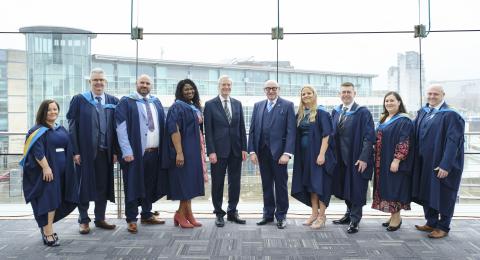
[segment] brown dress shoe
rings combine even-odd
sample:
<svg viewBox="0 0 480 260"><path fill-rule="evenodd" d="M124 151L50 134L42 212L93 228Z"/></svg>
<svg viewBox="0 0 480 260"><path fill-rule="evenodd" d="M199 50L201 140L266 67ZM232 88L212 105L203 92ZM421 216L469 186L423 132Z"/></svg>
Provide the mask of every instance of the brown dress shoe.
<svg viewBox="0 0 480 260"><path fill-rule="evenodd" d="M105 220L101 220L99 221L95 221L94 223L96 227L104 229L111 230L116 228L116 225L112 224L108 224Z"/></svg>
<svg viewBox="0 0 480 260"><path fill-rule="evenodd" d="M146 219L141 219L141 223L144 224L165 224L165 220L151 216L150 218Z"/></svg>
<svg viewBox="0 0 480 260"><path fill-rule="evenodd" d="M88 234L90 231L89 224L87 223L83 224L80 224L79 227L79 233L82 234Z"/></svg>
<svg viewBox="0 0 480 260"><path fill-rule="evenodd" d="M434 229L431 233L428 234L428 237L431 238L436 239L445 237L449 234L448 233L442 230L438 229Z"/></svg>
<svg viewBox="0 0 480 260"><path fill-rule="evenodd" d="M415 228L420 231L428 232L432 232L434 229L431 227L427 225L415 225Z"/></svg>
<svg viewBox="0 0 480 260"><path fill-rule="evenodd" d="M134 222L129 222L127 228L128 232L135 234L138 232L137 228L137 224Z"/></svg>

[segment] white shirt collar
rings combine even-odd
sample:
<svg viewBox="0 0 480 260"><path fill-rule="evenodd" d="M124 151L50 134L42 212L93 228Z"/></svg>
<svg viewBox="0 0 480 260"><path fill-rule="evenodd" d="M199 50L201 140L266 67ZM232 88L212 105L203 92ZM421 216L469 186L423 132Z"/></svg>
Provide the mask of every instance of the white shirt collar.
<svg viewBox="0 0 480 260"><path fill-rule="evenodd" d="M271 100L267 98L267 103L272 102L274 106L277 102L278 101L278 97L276 98L272 101Z"/></svg>
<svg viewBox="0 0 480 260"><path fill-rule="evenodd" d="M105 93L104 92L100 95L96 95L92 90L91 92L94 99L97 97L101 97L103 101L104 99L105 101Z"/></svg>
<svg viewBox="0 0 480 260"><path fill-rule="evenodd" d="M434 109L438 110L442 107L445 102L443 99L442 102L438 105L434 107L433 108L436 108ZM430 105L429 104L429 108L432 108Z"/></svg>
<svg viewBox="0 0 480 260"><path fill-rule="evenodd" d="M342 104L342 111L343 109L343 108L347 107L347 109L348 107L347 112L350 111L354 103L354 100L352 103L348 105Z"/></svg>
<svg viewBox="0 0 480 260"><path fill-rule="evenodd" d="M226 99L224 98L220 95L219 96L219 97L222 103L226 100L229 102L230 102L230 98L229 95Z"/></svg>
<svg viewBox="0 0 480 260"><path fill-rule="evenodd" d="M139 99L143 99L144 98L140 93L136 92L137 96ZM150 99L150 95L148 93L146 97L145 95L145 98Z"/></svg>

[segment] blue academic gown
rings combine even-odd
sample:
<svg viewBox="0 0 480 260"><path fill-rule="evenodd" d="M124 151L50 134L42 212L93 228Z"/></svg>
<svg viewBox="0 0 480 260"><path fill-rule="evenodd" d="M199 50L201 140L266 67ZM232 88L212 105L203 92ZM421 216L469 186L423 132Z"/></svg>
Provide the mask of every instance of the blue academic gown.
<svg viewBox="0 0 480 260"><path fill-rule="evenodd" d="M349 158L343 158L339 155L342 148L337 142L335 146L338 162L333 175L333 180L332 189L335 196L352 204L358 206L366 204L366 195L368 186L368 182L372 177L374 165L373 158L373 145L375 141L375 130L372 116L369 110L363 106L359 106L355 104L351 111L347 112L347 118L345 122L347 130L352 138L351 147L347 147ZM336 136L339 132L338 125L339 119L343 107L339 106L332 109L332 117L334 132ZM358 166L354 165L357 160L361 160L367 163L367 169L362 173L358 173ZM350 162L343 171L338 165L346 161ZM364 147L364 142L368 142L370 147Z"/></svg>
<svg viewBox="0 0 480 260"><path fill-rule="evenodd" d="M378 126L377 131L381 131L382 133L381 151L374 151L377 152L381 152L379 185L376 187L376 179L374 182L374 192L378 189L381 199L391 201L400 202L405 204L411 201L413 161L414 157L413 149L414 133L414 128L412 120L406 114L398 114L393 117L387 122L383 123ZM400 162L398 172L394 173L390 172L390 166L394 158L396 146L401 142L409 142L409 149L407 157Z"/></svg>
<svg viewBox="0 0 480 260"><path fill-rule="evenodd" d="M197 113L192 106L184 102L177 100L169 109L167 116L166 125L165 150L164 155L168 156L164 161L164 167L168 167L168 173L170 184L169 194L166 196L170 200L189 200L198 196L204 196L205 193L201 150L200 129ZM181 142L183 150L183 154L185 159L183 167L176 167L176 152L170 136L177 131L177 124L181 137Z"/></svg>
<svg viewBox="0 0 480 260"><path fill-rule="evenodd" d="M80 202L86 202L100 200L108 200L115 203L114 188L114 181L113 172L114 168L113 159L113 154L117 154L118 147L115 129L114 112L115 107L118 103L118 99L105 93L105 102L104 109L106 116L106 135L107 157L108 162L107 183L100 186L107 186L106 194L98 194L96 182L97 181L94 164L95 159L98 148L98 114L96 108L97 101L93 99L91 92L89 91L75 96L71 99L69 110L66 116L69 122L69 127L70 137L72 142L74 154L79 154L81 158L81 165L77 166L81 177L79 190L80 196Z"/></svg>
<svg viewBox="0 0 480 260"><path fill-rule="evenodd" d="M55 211L54 222L62 219L71 213L75 208L79 201L78 192L78 184L79 178L74 167L72 158L73 154L72 147L68 137L68 133L61 125L52 129L40 125L36 125L28 131L25 144L24 153L24 157L20 163L23 168L23 190L26 203L31 203L34 213L34 215L39 227L47 225L48 221L47 214L51 211ZM45 156L54 176L51 182L43 181L43 172L41 167L35 159L42 160ZM61 156L59 153L65 153Z"/></svg>
<svg viewBox="0 0 480 260"><path fill-rule="evenodd" d="M426 107L420 109L414 122L415 128L415 146L416 156L414 164L413 181L413 192L412 199L413 201L426 207L433 208L441 214L448 217L453 216L455 203L462 175L464 162L464 140L465 122L461 115L444 103L440 109L429 115L430 108ZM443 179L437 177L436 167L440 167L449 173L447 177Z"/></svg>
<svg viewBox="0 0 480 260"><path fill-rule="evenodd" d="M127 149L120 143L121 146L119 160L122 169L124 184L125 201L130 202L136 200L140 202L139 199L149 196L149 201L153 203L167 194L168 190L166 171L159 167L157 176L151 176L154 179L146 180L142 160L145 149L146 141L146 133L142 137L140 125L138 105L142 105L143 100L139 100L135 94L130 96L122 98L116 108L115 113L115 118L117 127L125 123L128 135L128 142ZM165 119L164 109L159 99L154 96L147 102L153 102L157 111L159 126L154 126L159 128L160 143L158 145L159 149L158 158L161 166L162 154L160 151L164 141ZM146 181L155 184L150 194L146 194L145 185ZM133 154L135 160L131 162L125 162L123 158L125 156L124 153ZM121 139L120 132L118 138Z"/></svg>
<svg viewBox="0 0 480 260"><path fill-rule="evenodd" d="M309 146L303 151L301 151L302 147L301 142L301 130L297 129L296 133L295 154L293 166L292 182L291 195L298 200L306 205L311 207L311 201L310 196L311 192L316 193L320 200L328 207L331 195L332 176L336 163L336 159L334 151L333 129L331 115L322 107L318 107L315 122L310 122L309 127L308 140ZM316 162L322 143L322 139L327 136L330 136L328 144L328 148L325 154L325 162L321 167Z"/></svg>

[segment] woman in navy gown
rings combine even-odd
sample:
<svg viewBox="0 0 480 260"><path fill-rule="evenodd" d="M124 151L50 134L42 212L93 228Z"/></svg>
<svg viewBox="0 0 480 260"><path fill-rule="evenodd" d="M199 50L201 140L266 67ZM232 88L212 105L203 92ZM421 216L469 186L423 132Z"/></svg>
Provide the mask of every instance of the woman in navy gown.
<svg viewBox="0 0 480 260"><path fill-rule="evenodd" d="M335 157L330 136L333 132L332 122L330 113L320 106L317 107L317 94L314 88L309 85L305 85L301 91L301 100L297 114L297 131L291 194L295 198L306 205L312 207L312 214L304 224L316 229L323 227L326 221L325 211L329 204L331 193L332 174L336 163Z"/></svg>
<svg viewBox="0 0 480 260"><path fill-rule="evenodd" d="M390 219L381 225L386 226L388 231L395 231L399 229L402 223L400 212L402 210L410 210L411 195L412 187L412 171L413 161L412 146L414 128L413 123L407 114L401 98L398 93L391 91L386 94L384 98L384 109L376 133L375 156L375 172L373 190L373 199L372 208L391 214Z"/></svg>
<svg viewBox="0 0 480 260"><path fill-rule="evenodd" d="M175 95L175 102L169 109L166 122L167 129L168 149L169 160L168 171L170 186L170 191L166 198L173 200L180 200L179 208L174 217L174 224L179 225L183 228L189 228L201 226L201 223L196 220L193 215L191 205L191 199L200 196L204 196L204 182L208 181L206 169L204 143L201 128L203 120L198 90L194 82L189 79L185 79L178 82Z"/></svg>
<svg viewBox="0 0 480 260"><path fill-rule="evenodd" d="M50 246L59 246L57 234L53 231L53 223L68 215L75 208L78 201L78 196L76 190L78 187L78 180L75 173L72 159L73 154L70 148L68 133L64 127L55 124L59 111L59 107L57 102L53 100L44 100L39 108L36 117L36 125L28 131L24 149L24 157L20 163L23 167L23 189L26 202L31 204L35 218L41 231L44 244Z"/></svg>

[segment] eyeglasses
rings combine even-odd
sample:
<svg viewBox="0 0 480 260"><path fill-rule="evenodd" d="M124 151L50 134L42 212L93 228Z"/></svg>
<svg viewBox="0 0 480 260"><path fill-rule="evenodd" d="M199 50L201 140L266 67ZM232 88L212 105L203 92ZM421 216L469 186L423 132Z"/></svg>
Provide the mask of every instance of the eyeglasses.
<svg viewBox="0 0 480 260"><path fill-rule="evenodd" d="M280 88L276 87L265 87L264 90L266 92L272 91L276 91Z"/></svg>

